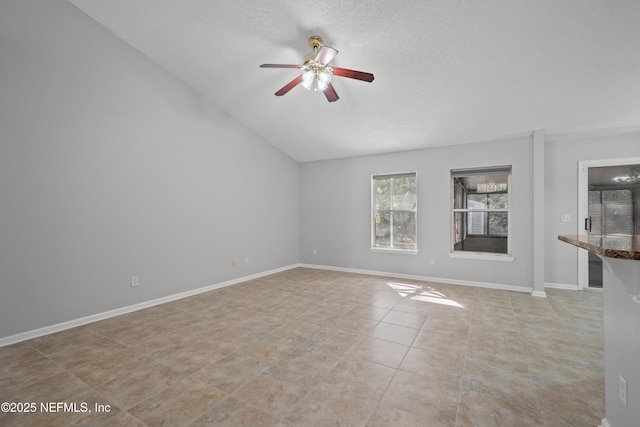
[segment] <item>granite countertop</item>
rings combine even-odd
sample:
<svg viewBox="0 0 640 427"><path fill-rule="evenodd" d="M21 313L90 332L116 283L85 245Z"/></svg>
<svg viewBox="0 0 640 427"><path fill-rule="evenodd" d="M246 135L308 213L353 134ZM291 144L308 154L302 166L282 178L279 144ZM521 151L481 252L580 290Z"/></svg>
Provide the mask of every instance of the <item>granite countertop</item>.
<svg viewBox="0 0 640 427"><path fill-rule="evenodd" d="M635 260L640 260L640 235L590 235L559 235L558 239L565 242L603 256L613 258Z"/></svg>

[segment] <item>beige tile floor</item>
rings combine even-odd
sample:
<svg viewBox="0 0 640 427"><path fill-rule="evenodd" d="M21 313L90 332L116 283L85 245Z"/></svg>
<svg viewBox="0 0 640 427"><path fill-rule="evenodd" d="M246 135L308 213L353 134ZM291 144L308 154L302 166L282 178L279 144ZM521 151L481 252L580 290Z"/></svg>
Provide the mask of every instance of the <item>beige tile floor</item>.
<svg viewBox="0 0 640 427"><path fill-rule="evenodd" d="M0 413L0 425L185 426L420 426L597 426L604 415L602 293L549 290L546 300L521 293L310 269L298 268L181 300L0 348L0 402L37 403L36 413ZM40 404L63 402L76 405L78 412L43 412Z"/></svg>

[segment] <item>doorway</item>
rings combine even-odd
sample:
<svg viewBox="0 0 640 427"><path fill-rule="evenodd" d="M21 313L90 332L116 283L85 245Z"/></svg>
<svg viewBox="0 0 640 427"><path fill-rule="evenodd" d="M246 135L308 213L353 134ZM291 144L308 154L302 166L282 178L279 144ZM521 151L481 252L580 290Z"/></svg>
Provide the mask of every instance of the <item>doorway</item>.
<svg viewBox="0 0 640 427"><path fill-rule="evenodd" d="M622 236L640 233L640 158L580 162L579 173L579 218L584 218L584 224L578 223L578 233L597 235L618 235ZM578 266L578 280L580 289L602 289L602 261L598 256L586 251L580 251Z"/></svg>

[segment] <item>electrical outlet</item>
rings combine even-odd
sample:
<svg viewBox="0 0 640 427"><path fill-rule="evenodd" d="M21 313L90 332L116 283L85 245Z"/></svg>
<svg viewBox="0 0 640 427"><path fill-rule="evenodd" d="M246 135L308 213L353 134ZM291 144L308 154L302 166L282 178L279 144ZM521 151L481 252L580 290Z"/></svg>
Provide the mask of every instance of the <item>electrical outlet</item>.
<svg viewBox="0 0 640 427"><path fill-rule="evenodd" d="M318 253L317 249L313 249L313 255L317 255Z"/></svg>
<svg viewBox="0 0 640 427"><path fill-rule="evenodd" d="M250 261L249 257L245 257L245 262L247 265Z"/></svg>
<svg viewBox="0 0 640 427"><path fill-rule="evenodd" d="M139 277L137 276L132 276L130 281L131 287L135 287L139 286Z"/></svg>
<svg viewBox="0 0 640 427"><path fill-rule="evenodd" d="M430 265L434 265L435 263L435 259L434 257L430 257L429 259L429 263Z"/></svg>
<svg viewBox="0 0 640 427"><path fill-rule="evenodd" d="M619 375L619 396L625 407L627 407L628 403L627 398L628 387L626 379L621 375Z"/></svg>
<svg viewBox="0 0 640 427"><path fill-rule="evenodd" d="M571 215L569 214L562 214L561 217L561 222L571 222Z"/></svg>

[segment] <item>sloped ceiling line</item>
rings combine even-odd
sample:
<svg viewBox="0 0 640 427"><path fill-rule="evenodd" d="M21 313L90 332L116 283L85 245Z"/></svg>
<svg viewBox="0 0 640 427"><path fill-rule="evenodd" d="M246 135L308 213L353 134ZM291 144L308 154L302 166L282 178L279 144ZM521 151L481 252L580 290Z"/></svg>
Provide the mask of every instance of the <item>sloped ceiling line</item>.
<svg viewBox="0 0 640 427"><path fill-rule="evenodd" d="M494 0L479 2L446 0L348 3L342 1L238 0L233 2L146 0L68 0L106 28L207 97L273 145L300 162L502 139L544 128L547 135L576 134L595 130L640 127L640 24L640 2L633 0L564 0ZM371 72L377 77L371 84L348 79L333 79L340 100L329 104L322 93L312 93L298 86L281 98L273 93L296 76L297 70L259 69L259 63L300 63L309 49L307 38L316 33L341 52L331 65Z"/></svg>

